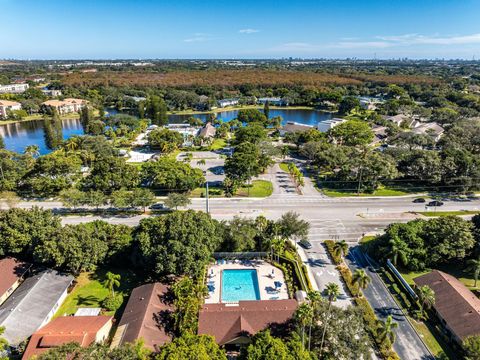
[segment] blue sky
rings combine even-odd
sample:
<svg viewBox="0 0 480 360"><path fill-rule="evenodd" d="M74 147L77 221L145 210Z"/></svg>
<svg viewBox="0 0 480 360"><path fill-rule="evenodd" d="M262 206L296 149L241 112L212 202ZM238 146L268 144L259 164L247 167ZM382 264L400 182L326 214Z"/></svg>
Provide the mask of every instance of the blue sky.
<svg viewBox="0 0 480 360"><path fill-rule="evenodd" d="M420 58L480 58L480 0L339 0L335 1L311 0L236 0L130 0L0 0L0 58L37 59L126 58L265 58L296 57L313 58L320 57L397 58L401 57Z"/></svg>

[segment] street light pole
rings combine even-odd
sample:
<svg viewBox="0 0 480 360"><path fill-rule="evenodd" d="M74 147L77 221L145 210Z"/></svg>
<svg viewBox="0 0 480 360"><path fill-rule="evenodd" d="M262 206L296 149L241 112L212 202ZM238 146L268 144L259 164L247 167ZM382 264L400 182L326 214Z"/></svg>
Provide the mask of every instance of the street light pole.
<svg viewBox="0 0 480 360"><path fill-rule="evenodd" d="M206 212L209 213L209 188L207 175L207 171L204 171L205 180L206 196Z"/></svg>

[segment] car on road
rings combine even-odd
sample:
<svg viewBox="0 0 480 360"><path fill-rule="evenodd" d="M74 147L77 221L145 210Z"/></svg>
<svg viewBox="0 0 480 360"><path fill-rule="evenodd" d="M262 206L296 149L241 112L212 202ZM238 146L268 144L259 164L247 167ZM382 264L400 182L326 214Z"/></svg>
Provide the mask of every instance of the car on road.
<svg viewBox="0 0 480 360"><path fill-rule="evenodd" d="M299 245L306 249L310 249L312 248L312 244L307 240L301 240L299 243Z"/></svg>
<svg viewBox="0 0 480 360"><path fill-rule="evenodd" d="M413 200L413 203L424 203L427 201L423 198L417 198Z"/></svg>
<svg viewBox="0 0 480 360"><path fill-rule="evenodd" d="M167 209L165 205L162 203L157 203L150 206L151 211L152 210L165 210Z"/></svg>
<svg viewBox="0 0 480 360"><path fill-rule="evenodd" d="M443 205L445 204L441 201L435 200L434 201L430 201L427 205L427 206L432 207L438 207Z"/></svg>

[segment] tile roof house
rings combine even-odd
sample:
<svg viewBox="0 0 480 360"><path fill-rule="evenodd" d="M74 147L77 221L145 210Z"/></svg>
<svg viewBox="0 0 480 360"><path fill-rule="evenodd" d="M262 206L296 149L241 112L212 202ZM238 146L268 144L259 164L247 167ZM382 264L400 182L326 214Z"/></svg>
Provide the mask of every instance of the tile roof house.
<svg viewBox="0 0 480 360"><path fill-rule="evenodd" d="M43 106L46 107L55 108L59 114L65 114L79 111L88 103L86 100L71 98L67 98L63 100L49 100L42 103Z"/></svg>
<svg viewBox="0 0 480 360"><path fill-rule="evenodd" d="M30 268L31 264L23 262L11 257L7 257L0 260L0 306L20 284L23 280L26 274Z"/></svg>
<svg viewBox="0 0 480 360"><path fill-rule="evenodd" d="M95 342L100 343L106 340L112 327L113 316L66 316L56 318L43 327L36 331L32 336L22 358L23 360L27 360L60 345L72 342L77 342L81 347L86 347Z"/></svg>
<svg viewBox="0 0 480 360"><path fill-rule="evenodd" d="M308 130L316 129L312 126L306 125L294 122L287 122L279 131L281 136L283 136L288 133L292 133L310 131Z"/></svg>
<svg viewBox="0 0 480 360"><path fill-rule="evenodd" d="M11 111L20 110L22 107L20 103L13 101L5 100L1 100L0 98L0 118L7 118L8 115L8 111Z"/></svg>
<svg viewBox="0 0 480 360"><path fill-rule="evenodd" d="M413 280L417 286L428 285L435 293L435 301L434 308L444 327L451 338L460 344L467 336L480 334L480 299L456 278L443 272L434 269L432 272L418 277Z"/></svg>
<svg viewBox="0 0 480 360"><path fill-rule="evenodd" d="M145 347L153 351L157 351L160 346L172 340L168 330L164 326L163 321L169 313L174 311L168 286L160 283L144 284L136 288L132 292L124 312L118 326L116 333L112 342L113 347L142 338L144 342Z"/></svg>
<svg viewBox="0 0 480 360"><path fill-rule="evenodd" d="M200 310L199 317L198 334L206 334L214 336L219 345L230 345L249 343L250 337L258 332L267 328L271 325L287 323L293 316L298 306L297 300L292 299L284 300L242 301L240 301L236 307L228 304L207 304Z"/></svg>
<svg viewBox="0 0 480 360"><path fill-rule="evenodd" d="M209 121L204 127L200 129L198 136L202 138L212 138L215 136L216 132L216 129Z"/></svg>
<svg viewBox="0 0 480 360"><path fill-rule="evenodd" d="M16 346L33 334L38 329L48 323L55 313L67 295L67 291L75 277L69 275L65 275L53 270L45 270L26 279L8 298L0 307L0 326L7 328L2 336L8 341L10 345Z"/></svg>
<svg viewBox="0 0 480 360"><path fill-rule="evenodd" d="M444 132L444 128L437 123L435 122L432 122L428 123L422 124L413 129L412 132L416 134L428 135L432 136L435 141L437 141L440 139Z"/></svg>

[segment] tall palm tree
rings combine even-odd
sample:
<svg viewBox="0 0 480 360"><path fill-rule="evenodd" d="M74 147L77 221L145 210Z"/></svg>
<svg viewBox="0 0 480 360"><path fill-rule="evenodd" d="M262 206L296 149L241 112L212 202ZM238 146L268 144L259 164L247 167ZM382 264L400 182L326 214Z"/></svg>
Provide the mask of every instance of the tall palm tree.
<svg viewBox="0 0 480 360"><path fill-rule="evenodd" d="M480 257L477 259L472 259L467 261L468 267L467 269L473 273L474 279L474 287L477 287L477 282L480 275Z"/></svg>
<svg viewBox="0 0 480 360"><path fill-rule="evenodd" d="M402 241L398 239L392 239L389 243L390 247L389 256L393 257L392 258L393 263L396 267L397 263L399 257L400 259L405 266L408 262L408 246Z"/></svg>
<svg viewBox="0 0 480 360"><path fill-rule="evenodd" d="M310 306L312 310L312 315L309 327L308 344L308 351L310 351L311 339L311 332L313 324L313 322L315 318L315 314L317 310L318 306L322 300L321 292L317 291L311 291L307 293L307 298L309 302Z"/></svg>
<svg viewBox="0 0 480 360"><path fill-rule="evenodd" d="M429 308L434 305L435 301L435 292L427 285L425 285L418 288L417 292L420 302L421 308L421 312L423 315L424 307Z"/></svg>
<svg viewBox="0 0 480 360"><path fill-rule="evenodd" d="M285 246L285 241L284 239L279 237L275 237L271 242L271 244L272 252L277 254L277 263L279 260L280 253L282 253Z"/></svg>
<svg viewBox="0 0 480 360"><path fill-rule="evenodd" d="M371 281L371 278L366 274L365 270L361 269L356 269L352 277L352 282L357 285L360 289L366 289Z"/></svg>
<svg viewBox="0 0 480 360"><path fill-rule="evenodd" d="M339 286L335 283L328 283L325 288L324 292L328 299L329 304L327 313L325 317L325 322L323 331L322 336L320 350L320 354L322 354L324 341L327 327L328 319L330 312L332 303L337 299L340 294L340 290Z"/></svg>
<svg viewBox="0 0 480 360"><path fill-rule="evenodd" d="M298 308L295 314L295 316L297 320L301 326L302 330L301 339L302 337L302 345L304 349L305 347L305 328L307 324L311 323L311 320L313 316L313 312L312 309L308 303L302 303Z"/></svg>
<svg viewBox="0 0 480 360"><path fill-rule="evenodd" d="M378 320L377 323L378 326L377 335L381 340L382 342L388 339L392 345L395 341L395 334L393 330L394 329L398 327L398 323L393 322L393 318L389 314L385 322Z"/></svg>
<svg viewBox="0 0 480 360"><path fill-rule="evenodd" d="M348 245L345 240L342 240L338 242L335 242L333 249L336 256L342 256L344 257L348 255L349 248Z"/></svg>
<svg viewBox="0 0 480 360"><path fill-rule="evenodd" d="M119 287L120 285L120 281L121 277L119 274L115 274L111 272L107 272L106 275L106 277L103 283L105 287L109 288L112 293L112 296L115 296L114 289L114 287Z"/></svg>

